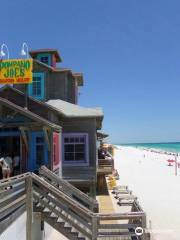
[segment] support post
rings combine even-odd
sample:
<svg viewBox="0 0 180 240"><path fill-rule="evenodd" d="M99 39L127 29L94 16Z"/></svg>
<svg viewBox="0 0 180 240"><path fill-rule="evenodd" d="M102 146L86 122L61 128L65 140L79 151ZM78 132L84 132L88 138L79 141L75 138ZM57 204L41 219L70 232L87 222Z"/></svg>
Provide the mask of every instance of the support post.
<svg viewBox="0 0 180 240"><path fill-rule="evenodd" d="M47 127L43 127L43 130L45 138L46 144L47 142L48 151L50 151L50 145L51 147L49 134L48 132L48 128Z"/></svg>
<svg viewBox="0 0 180 240"><path fill-rule="evenodd" d="M143 233L142 240L148 240L147 236L148 237L146 230L147 225L146 218L146 214L144 214L144 216L142 218L142 228L144 232Z"/></svg>
<svg viewBox="0 0 180 240"><path fill-rule="evenodd" d="M27 215L26 222L26 240L32 240L32 228L33 212L33 197L32 193L33 195L32 186L32 177L30 176L29 175L26 179L26 211Z"/></svg>
<svg viewBox="0 0 180 240"><path fill-rule="evenodd" d="M96 195L96 184L94 181L92 184L91 182L90 189L90 196L95 199Z"/></svg>
<svg viewBox="0 0 180 240"><path fill-rule="evenodd" d="M98 219L96 215L94 214L92 217L92 240L97 240L98 234Z"/></svg>
<svg viewBox="0 0 180 240"><path fill-rule="evenodd" d="M43 221L41 212L34 212L33 215L33 220L32 239L35 240L43 240L44 238L44 221Z"/></svg>

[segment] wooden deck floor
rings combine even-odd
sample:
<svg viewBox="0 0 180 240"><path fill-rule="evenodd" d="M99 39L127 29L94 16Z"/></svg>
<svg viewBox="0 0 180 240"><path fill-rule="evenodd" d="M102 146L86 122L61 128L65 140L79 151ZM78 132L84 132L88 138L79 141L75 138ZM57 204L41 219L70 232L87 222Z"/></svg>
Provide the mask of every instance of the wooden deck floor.
<svg viewBox="0 0 180 240"><path fill-rule="evenodd" d="M108 188L108 191L106 195L98 195L96 198L99 203L99 212L102 213L116 213L122 211L124 211L125 209L121 208L117 205L116 201L111 194L111 192ZM102 237L97 239L100 240L131 240L131 237L124 237L126 236L119 237L113 236L115 237ZM118 224L118 221L114 220L110 220L112 221L103 221L103 224L110 223L114 223ZM128 208L126 207L126 210L129 210L131 209ZM114 230L114 232L117 232L119 230ZM106 185L107 183L107 178L106 180ZM104 187L107 188L107 186Z"/></svg>

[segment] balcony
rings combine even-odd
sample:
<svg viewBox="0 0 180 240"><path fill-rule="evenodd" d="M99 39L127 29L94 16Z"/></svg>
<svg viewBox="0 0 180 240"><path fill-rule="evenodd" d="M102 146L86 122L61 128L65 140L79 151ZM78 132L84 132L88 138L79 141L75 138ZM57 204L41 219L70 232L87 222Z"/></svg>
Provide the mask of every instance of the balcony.
<svg viewBox="0 0 180 240"><path fill-rule="evenodd" d="M114 168L114 159L112 158L110 159L98 159L98 163L97 174L100 175L105 175L112 174L112 172Z"/></svg>

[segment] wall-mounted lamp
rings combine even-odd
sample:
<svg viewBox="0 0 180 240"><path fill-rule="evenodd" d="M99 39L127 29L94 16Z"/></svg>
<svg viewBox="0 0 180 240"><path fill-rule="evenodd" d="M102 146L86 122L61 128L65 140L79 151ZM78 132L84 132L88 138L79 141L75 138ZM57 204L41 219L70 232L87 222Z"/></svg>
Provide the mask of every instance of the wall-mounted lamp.
<svg viewBox="0 0 180 240"><path fill-rule="evenodd" d="M19 53L23 56L27 56L28 59L28 52L29 54L28 45L24 42L22 45L21 53ZM26 46L26 50L25 52L25 48Z"/></svg>
<svg viewBox="0 0 180 240"><path fill-rule="evenodd" d="M6 44L3 43L1 46L0 55L0 57L5 57L6 55L6 54L3 49L5 47L7 51L7 57L9 60L9 50Z"/></svg>

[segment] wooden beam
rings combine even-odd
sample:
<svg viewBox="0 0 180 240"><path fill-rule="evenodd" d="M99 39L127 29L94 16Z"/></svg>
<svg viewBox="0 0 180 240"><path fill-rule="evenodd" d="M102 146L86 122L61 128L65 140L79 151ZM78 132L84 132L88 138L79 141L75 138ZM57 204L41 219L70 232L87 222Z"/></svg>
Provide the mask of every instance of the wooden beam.
<svg viewBox="0 0 180 240"><path fill-rule="evenodd" d="M92 240L97 240L98 234L98 219L96 215L94 214L92 217Z"/></svg>
<svg viewBox="0 0 180 240"><path fill-rule="evenodd" d="M97 214L99 218L99 220L119 220L134 219L142 219L142 218L145 214L145 212L126 212L128 213L124 212L126 213L115 213L103 214L101 213Z"/></svg>
<svg viewBox="0 0 180 240"><path fill-rule="evenodd" d="M9 195L8 198L6 197L3 202L3 199L0 203L0 209L4 208L5 207L9 204L16 201L16 200L20 199L20 198L25 196L25 191L24 190L19 192L16 191L13 195Z"/></svg>
<svg viewBox="0 0 180 240"><path fill-rule="evenodd" d="M5 189L3 190L2 191L0 187L0 199L4 198L9 195L15 193L17 191L22 190L20 191L24 190L25 185L23 182L17 185L18 186L13 186L13 188L8 190Z"/></svg>
<svg viewBox="0 0 180 240"><path fill-rule="evenodd" d="M48 151L50 151L50 145L51 147L50 141L51 143L50 138L49 134L50 135L49 133L49 129L47 127L43 126L43 130L45 138L46 144L47 142Z"/></svg>
<svg viewBox="0 0 180 240"><path fill-rule="evenodd" d="M2 219L11 214L12 214L13 211L17 209L23 205L24 205L25 201L25 195L23 196L11 203L0 209L0 219Z"/></svg>
<svg viewBox="0 0 180 240"><path fill-rule="evenodd" d="M26 210L27 214L26 225L26 240L32 240L32 224L33 208L33 199L32 182L32 178L30 175L28 178L27 176L26 183Z"/></svg>
<svg viewBox="0 0 180 240"><path fill-rule="evenodd" d="M25 209L25 205L21 206L23 207L18 208L18 210L17 210L9 216L0 222L0 234L2 234L10 225L11 224L15 221L16 221L16 219L24 213Z"/></svg>

